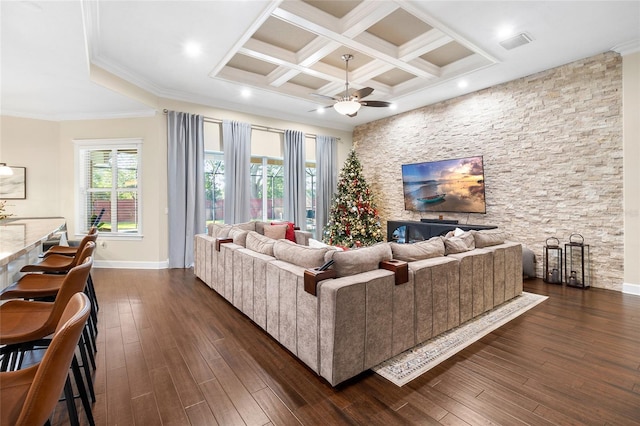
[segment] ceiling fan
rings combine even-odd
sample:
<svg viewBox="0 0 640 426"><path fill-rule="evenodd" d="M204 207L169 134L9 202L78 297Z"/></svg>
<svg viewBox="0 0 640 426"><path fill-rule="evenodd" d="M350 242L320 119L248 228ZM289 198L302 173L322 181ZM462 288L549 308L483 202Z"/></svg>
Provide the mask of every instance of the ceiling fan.
<svg viewBox="0 0 640 426"><path fill-rule="evenodd" d="M326 106L320 109L333 108L339 113L351 117L355 117L361 106L376 107L389 107L392 103L384 101L365 100L361 100L372 93L374 89L369 87L362 88L350 94L349 93L348 67L349 61L353 59L353 55L349 54L343 54L341 57L345 64L346 75L345 80L345 92L344 96L338 97L332 97L315 93L311 95L330 99L336 101L333 105Z"/></svg>

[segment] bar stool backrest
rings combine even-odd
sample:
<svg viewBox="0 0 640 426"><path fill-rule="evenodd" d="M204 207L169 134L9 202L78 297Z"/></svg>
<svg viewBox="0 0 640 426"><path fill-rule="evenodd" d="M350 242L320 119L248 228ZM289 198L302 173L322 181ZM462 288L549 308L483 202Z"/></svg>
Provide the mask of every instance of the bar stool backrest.
<svg viewBox="0 0 640 426"><path fill-rule="evenodd" d="M71 362L81 334L90 313L90 302L87 296L81 292L73 295L66 305L62 314L51 342L37 368L37 370L19 415L14 424L18 426L27 425L40 425L45 423L57 404L67 378Z"/></svg>
<svg viewBox="0 0 640 426"><path fill-rule="evenodd" d="M83 261L79 259L82 257L77 255L79 254L82 255L82 252L89 242L93 242L95 247L95 242L99 236L96 230L95 232L87 234L81 241L78 247L77 253L74 257L71 263L71 267L74 267L80 264Z"/></svg>
<svg viewBox="0 0 640 426"><path fill-rule="evenodd" d="M75 293L83 292L93 263L93 256L87 256L84 260L82 264L71 269L66 275L55 299L53 308L45 326L44 327L53 330L58 323L68 302ZM88 250L92 253L96 243L90 242L84 250Z"/></svg>
<svg viewBox="0 0 640 426"><path fill-rule="evenodd" d="M95 251L96 245L95 241L89 241L84 246L81 251L80 250L76 256L77 260L77 265L81 265L88 257L92 256L93 252Z"/></svg>

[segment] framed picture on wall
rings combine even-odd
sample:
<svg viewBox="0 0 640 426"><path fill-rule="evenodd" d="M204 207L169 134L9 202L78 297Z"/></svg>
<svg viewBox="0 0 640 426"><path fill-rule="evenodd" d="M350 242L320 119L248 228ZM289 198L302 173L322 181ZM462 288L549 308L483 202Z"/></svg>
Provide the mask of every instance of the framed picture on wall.
<svg viewBox="0 0 640 426"><path fill-rule="evenodd" d="M0 199L26 199L26 167L15 167L11 166L13 173L13 175L5 176L0 176Z"/></svg>

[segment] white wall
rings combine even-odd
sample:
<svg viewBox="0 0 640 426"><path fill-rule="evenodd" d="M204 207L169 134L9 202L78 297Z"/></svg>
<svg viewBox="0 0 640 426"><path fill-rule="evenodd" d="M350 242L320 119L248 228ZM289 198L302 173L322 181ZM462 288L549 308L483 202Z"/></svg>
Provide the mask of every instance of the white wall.
<svg viewBox="0 0 640 426"><path fill-rule="evenodd" d="M624 291L640 295L640 233L640 167L637 167L640 163L640 52L623 56L623 141L624 163L624 222Z"/></svg>
<svg viewBox="0 0 640 426"><path fill-rule="evenodd" d="M26 200L7 200L6 211L18 217L29 217L62 216L61 202L58 194L60 185L58 172L60 163L59 146L59 123L51 121L37 120L2 116L1 120L0 139L0 162L6 163L11 166L26 167Z"/></svg>

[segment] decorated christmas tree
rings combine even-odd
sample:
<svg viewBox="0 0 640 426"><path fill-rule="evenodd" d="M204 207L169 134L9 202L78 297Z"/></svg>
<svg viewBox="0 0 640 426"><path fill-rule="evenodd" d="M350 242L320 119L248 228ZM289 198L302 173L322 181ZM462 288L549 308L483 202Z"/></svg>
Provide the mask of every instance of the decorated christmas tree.
<svg viewBox="0 0 640 426"><path fill-rule="evenodd" d="M354 151L352 149L339 176L336 193L333 199L328 223L324 231L323 241L328 244L337 246L350 247L370 246L383 240L383 235L377 210L374 204L372 195L362 173L362 167Z"/></svg>

